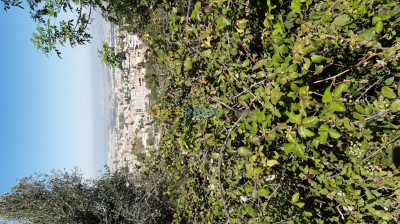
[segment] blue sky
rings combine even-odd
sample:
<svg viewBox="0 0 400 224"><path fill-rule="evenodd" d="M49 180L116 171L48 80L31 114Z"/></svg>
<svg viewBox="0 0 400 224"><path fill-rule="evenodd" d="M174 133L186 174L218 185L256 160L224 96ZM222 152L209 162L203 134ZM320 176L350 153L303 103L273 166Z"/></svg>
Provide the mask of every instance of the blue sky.
<svg viewBox="0 0 400 224"><path fill-rule="evenodd" d="M70 169L75 166L79 167L87 177L94 177L97 171L102 168L106 157L106 141L103 108L104 96L101 79L104 75L97 54L97 49L101 41L94 39L94 44L72 48L66 47L61 49L63 59L59 59L56 55L46 58L41 52L37 52L30 40L36 26L25 10L14 9L8 12L0 11L0 111L0 194L9 191L10 187L16 184L17 179L30 175L36 172L48 172L54 169ZM101 33L101 27L97 26L94 31L97 34Z"/></svg>

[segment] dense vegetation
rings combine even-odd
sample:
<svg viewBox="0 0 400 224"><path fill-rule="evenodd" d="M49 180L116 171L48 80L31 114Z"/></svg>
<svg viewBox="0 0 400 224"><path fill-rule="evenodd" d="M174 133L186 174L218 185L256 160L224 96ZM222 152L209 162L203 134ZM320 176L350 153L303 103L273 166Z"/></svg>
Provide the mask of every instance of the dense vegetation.
<svg viewBox="0 0 400 224"><path fill-rule="evenodd" d="M223 113L219 118L203 119L176 118L159 122L163 135L158 149L145 165L148 169L162 167L179 187L171 188L167 193L178 194L174 217L175 223L400 223L400 176L398 159L399 155L400 67L400 7L397 1L325 0L262 1L212 0L198 2L186 1L144 1L136 2L112 1L106 14L125 29L140 33L149 46L146 81L153 90L153 102L164 108L191 107L217 108Z"/></svg>
<svg viewBox="0 0 400 224"><path fill-rule="evenodd" d="M146 178L138 178L122 170L114 173L106 172L99 179L93 180L84 180L82 174L75 170L71 172L61 171L55 171L50 174L39 174L20 180L18 185L14 186L9 193L0 196L0 220L5 221L16 221L19 223L50 223L65 224L69 223L84 224L107 224L124 223L128 224L149 223L170 223L172 219L173 208L171 206L170 197L165 193L168 189L165 175L161 172L153 172L152 175Z"/></svg>
<svg viewBox="0 0 400 224"><path fill-rule="evenodd" d="M149 24L145 35L152 50L150 57L155 60L164 80L158 97L160 105L173 109L177 107L216 107L222 111L222 117L206 120L178 118L161 122L163 133L160 149L152 164L164 166L175 180L181 183L181 196L177 203L176 221L183 223L311 223L400 223L400 173L393 163L393 149L399 144L400 76L399 70L400 42L400 7L397 1L228 1L219 0L198 2L182 1L161 5L156 10L164 10L168 17L166 21Z"/></svg>

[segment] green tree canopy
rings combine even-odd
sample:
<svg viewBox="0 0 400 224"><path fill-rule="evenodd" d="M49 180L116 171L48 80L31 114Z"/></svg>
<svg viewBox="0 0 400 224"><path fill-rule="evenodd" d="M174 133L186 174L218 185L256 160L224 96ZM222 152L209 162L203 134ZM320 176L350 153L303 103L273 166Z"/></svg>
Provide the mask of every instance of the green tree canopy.
<svg viewBox="0 0 400 224"><path fill-rule="evenodd" d="M107 44L109 43L103 43L103 48L100 50L98 50L99 57L101 60L101 62L102 64L114 69L120 67L123 59L123 56L120 54L116 53L116 51L114 47L111 47Z"/></svg>
<svg viewBox="0 0 400 224"><path fill-rule="evenodd" d="M92 11L101 6L101 1L97 0L86 0L82 1L66 0L56 1L34 0L28 0L25 4L18 0L1 0L4 4L4 9L9 10L12 6L21 8L28 7L31 18L37 23L37 31L33 33L32 42L36 48L47 56L54 52L60 57L61 53L58 47L67 44L73 47L75 46L89 43L91 38L88 27L92 20ZM72 19L60 19L60 16L65 16L72 13Z"/></svg>
<svg viewBox="0 0 400 224"><path fill-rule="evenodd" d="M55 171L50 174L39 174L21 179L18 184L11 189L11 192L0 196L0 220L5 221L15 221L19 223L61 223L92 224L106 223L110 224L119 223L167 223L171 220L173 211L170 204L169 197L166 193L167 187L165 184L166 178L162 173L155 174L147 179L135 177L123 170L114 173L106 172L100 178L92 180L85 180L76 169L71 172L61 171Z"/></svg>

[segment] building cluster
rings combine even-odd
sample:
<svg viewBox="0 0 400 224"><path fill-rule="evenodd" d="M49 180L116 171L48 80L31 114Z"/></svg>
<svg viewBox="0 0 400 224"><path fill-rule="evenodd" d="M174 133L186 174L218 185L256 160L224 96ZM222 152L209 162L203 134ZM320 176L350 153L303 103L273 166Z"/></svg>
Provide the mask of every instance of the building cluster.
<svg viewBox="0 0 400 224"><path fill-rule="evenodd" d="M111 27L111 34L112 38L109 38L109 44L115 48L123 59L121 67L109 72L113 81L113 102L114 120L112 129L110 131L110 138L108 160L108 168L113 171L123 168L127 168L131 172L135 172L139 163L137 158L138 154L146 154L148 149L155 146L156 139L159 137L152 121L149 108L149 100L147 96L151 91L146 88L144 79L145 71L145 55L147 48L137 36L123 31L119 31L117 26Z"/></svg>

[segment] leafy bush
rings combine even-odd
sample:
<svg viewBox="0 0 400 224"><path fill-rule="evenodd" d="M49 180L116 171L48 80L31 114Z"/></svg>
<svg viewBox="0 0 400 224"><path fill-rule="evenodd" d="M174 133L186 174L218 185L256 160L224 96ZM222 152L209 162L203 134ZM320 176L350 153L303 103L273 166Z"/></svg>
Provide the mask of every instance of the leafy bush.
<svg viewBox="0 0 400 224"><path fill-rule="evenodd" d="M165 90L159 96L160 105L172 108L189 106L218 108L222 113L221 117L208 120L178 118L161 122L163 133L159 154L151 164L166 167L172 177L183 186L178 190L182 195L178 201L177 222L232 223L398 223L400 219L400 199L399 170L392 163L392 151L399 141L400 81L399 64L400 48L399 37L400 7L396 1L361 1L357 0L325 1L220 1L211 1L166 3L164 8L169 18L169 23L156 28L164 34L147 34L148 43L166 75Z"/></svg>
<svg viewBox="0 0 400 224"><path fill-rule="evenodd" d="M104 173L99 179L91 180L84 180L82 176L76 169L71 172L55 171L50 174L39 174L20 180L18 185L14 186L10 192L0 196L0 220L7 221L16 221L20 223L97 223L167 223L172 221L173 207L169 196L165 193L168 189L168 182L165 176L162 172L153 172L151 176L134 176L123 170L112 173L108 172Z"/></svg>

